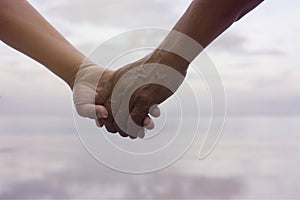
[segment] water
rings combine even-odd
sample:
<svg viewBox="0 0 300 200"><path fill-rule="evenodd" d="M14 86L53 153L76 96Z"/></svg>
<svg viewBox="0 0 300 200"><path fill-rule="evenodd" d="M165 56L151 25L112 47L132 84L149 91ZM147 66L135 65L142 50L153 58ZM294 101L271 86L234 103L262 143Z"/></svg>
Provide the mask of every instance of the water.
<svg viewBox="0 0 300 200"><path fill-rule="evenodd" d="M232 117L227 119L223 134L220 141L210 156L203 160L198 160L197 155L200 141L196 141L188 152L172 166L154 173L138 175L125 174L109 169L92 158L85 150L78 139L71 121L67 119L45 118L29 119L24 122L23 118L1 119L0 126L1 139L0 144L0 180L1 186L0 195L1 199L18 198L60 198L159 198L257 198L261 199L270 198L300 198L300 117ZM43 131L37 127L22 131L20 127L34 127L34 124L49 124L49 129ZM13 128L14 124L18 124L19 129Z"/></svg>

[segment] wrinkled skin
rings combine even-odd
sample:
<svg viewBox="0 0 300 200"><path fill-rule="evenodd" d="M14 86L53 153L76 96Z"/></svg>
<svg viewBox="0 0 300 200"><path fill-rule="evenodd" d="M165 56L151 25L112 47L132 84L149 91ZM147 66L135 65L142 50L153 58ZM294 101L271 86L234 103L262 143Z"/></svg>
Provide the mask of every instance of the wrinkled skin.
<svg viewBox="0 0 300 200"><path fill-rule="evenodd" d="M105 118L108 114L106 108L102 105L95 105L95 96L99 96L98 95L106 84L110 80L114 73L114 71L110 70L102 70L104 69L95 65L86 66L81 68L77 75L76 80L74 84L73 91L73 98L75 107L80 116L85 117L92 119L95 119L97 126L101 127L104 125L100 118ZM152 129L154 125L150 117L146 117L143 122L143 126L148 129ZM152 111L152 115L158 117L160 112L158 108ZM111 131L111 128L109 132L116 133L116 131Z"/></svg>
<svg viewBox="0 0 300 200"><path fill-rule="evenodd" d="M173 94L183 81L185 74L185 70L181 73L174 69L174 60L171 62L166 62L155 56L148 56L135 62L125 66L112 73L111 76L97 96L95 101L97 105L104 105L108 112L108 117L105 119L101 118L100 123L105 125L106 129L112 133L119 132L121 136L126 137L134 138L138 137L143 138L145 134L144 132L143 123L148 116L149 112L157 115L157 111L156 106L164 101ZM174 70L177 74L174 76L163 69L161 69L159 64L167 65ZM163 85L166 81L172 87L172 91ZM147 83L150 78L153 83L140 85L143 83ZM117 93L113 99L113 92ZM135 90L134 87L142 85ZM161 84L155 84L157 83L163 83Z"/></svg>

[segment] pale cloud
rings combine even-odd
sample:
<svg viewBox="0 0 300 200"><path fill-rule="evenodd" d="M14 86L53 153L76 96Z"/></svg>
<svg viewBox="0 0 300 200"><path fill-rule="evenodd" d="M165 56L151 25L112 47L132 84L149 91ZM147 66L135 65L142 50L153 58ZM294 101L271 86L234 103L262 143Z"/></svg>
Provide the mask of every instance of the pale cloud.
<svg viewBox="0 0 300 200"><path fill-rule="evenodd" d="M38 7L41 7L45 15L51 17L58 18L74 23L72 24L91 23L98 26L104 25L122 27L156 26L170 26L170 24L175 23L179 16L185 9L191 1L170 0L164 1L145 1L135 0L123 1L113 0L108 2L104 0L90 0L86 1L78 0L64 0L59 3L54 1L55 2L44 3L46 2L37 0L32 2ZM51 6L46 6L48 4Z"/></svg>
<svg viewBox="0 0 300 200"><path fill-rule="evenodd" d="M1 198L71 198L116 197L141 198L146 196L150 198L201 197L213 198L260 197L265 198L266 193L272 197L295 198L298 194L299 176L297 166L299 162L299 125L299 118L293 118L293 123L282 122L281 119L268 122L256 117L261 115L282 116L300 115L300 88L299 51L300 15L299 11L300 1L290 0L266 1L254 11L235 24L212 44L206 51L215 64L223 80L227 99L227 108L228 116L222 140L213 155L204 162L195 161L187 165L187 158L169 171L165 171L140 177L117 173L102 166L87 155L78 140L72 114L72 94L68 86L41 65L0 43L0 123L1 145L0 152ZM191 1L172 0L160 1L121 0L105 1L57 0L53 1L33 0L34 5L69 41L86 54L103 42L113 36L132 29L151 26L171 29ZM189 73L189 82L202 98L199 103L203 113L209 113L209 96L202 79ZM170 103L166 108L169 115L177 117L177 112ZM242 120L244 116L255 115L254 122ZM234 135L233 139L226 140L227 135ZM194 108L190 106L186 109L192 112ZM194 159L193 155L188 154L188 159ZM163 187L157 187L157 179ZM237 118L229 118L236 114Z"/></svg>
<svg viewBox="0 0 300 200"><path fill-rule="evenodd" d="M284 56L285 52L285 51L278 46L275 48L270 47L266 46L258 47L260 48L250 49L249 46L253 41L245 35L235 33L234 31L227 31L218 38L212 43L208 49L210 51L214 53L232 55L233 59L234 57L245 56L251 56L255 55L260 56Z"/></svg>
<svg viewBox="0 0 300 200"><path fill-rule="evenodd" d="M300 48L297 44L300 29L297 20L300 16L292 5L296 3L292 2L273 1L265 2L254 11L235 24L212 44L207 50L208 55L212 58L223 80L227 95L229 112L249 114L260 114L262 109L263 113L270 114L282 113L291 114L300 113L297 103L299 99L298 93L299 89L299 56ZM171 28L176 21L188 6L189 2L175 1L140 1L134 0L126 2L118 1L66 1L32 1L35 6L77 47L86 54L103 42L113 36L132 29L148 26L156 26L164 28ZM0 48L1 55L0 64L0 101L1 115L44 115L71 116L71 110L72 98L70 89L61 81L47 70L26 57L2 44ZM194 88L202 84L200 79L191 80ZM157 36L146 36L158 42ZM274 11L275 8L281 8L281 12ZM114 50L107 49L107 53ZM131 61L127 60L119 65Z"/></svg>

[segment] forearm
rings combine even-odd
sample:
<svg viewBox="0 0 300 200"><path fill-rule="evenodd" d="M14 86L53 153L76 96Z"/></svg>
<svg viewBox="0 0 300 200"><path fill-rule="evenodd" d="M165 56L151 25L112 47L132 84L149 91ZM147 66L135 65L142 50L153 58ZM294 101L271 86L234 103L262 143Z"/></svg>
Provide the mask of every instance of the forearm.
<svg viewBox="0 0 300 200"><path fill-rule="evenodd" d="M237 20L253 9L264 0L194 0L181 18L174 27L168 36L164 40L159 47L157 51L164 56L169 57L178 61L178 70L184 73L186 71L189 64L200 52L214 40ZM173 52L173 53L166 53L166 51ZM174 54L179 54L179 56Z"/></svg>
<svg viewBox="0 0 300 200"><path fill-rule="evenodd" d="M72 87L74 79L79 66L86 57L78 51L39 14L27 1L23 0L14 1L8 0L2 0L0 3L0 36L1 40L10 46L23 53L42 64L65 81Z"/></svg>

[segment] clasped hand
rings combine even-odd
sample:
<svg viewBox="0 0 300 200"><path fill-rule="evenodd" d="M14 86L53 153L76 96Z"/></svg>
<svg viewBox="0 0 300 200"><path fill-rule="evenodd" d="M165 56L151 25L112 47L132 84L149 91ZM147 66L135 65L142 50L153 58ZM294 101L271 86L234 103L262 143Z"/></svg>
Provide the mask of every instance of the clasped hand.
<svg viewBox="0 0 300 200"><path fill-rule="evenodd" d="M73 90L73 97L75 106L78 113L83 117L94 119L99 127L105 126L108 131L112 133L118 133L123 137L129 137L133 139L138 137L143 138L145 135L145 128L150 130L154 128L154 124L149 114L154 117L160 116L160 109L156 106L164 101L174 93L183 81L185 74L184 72L180 73L171 66L171 63L162 62L157 56L149 55L133 63L127 65L115 71L110 70L106 70L93 64L82 67L79 71L76 78Z"/></svg>

